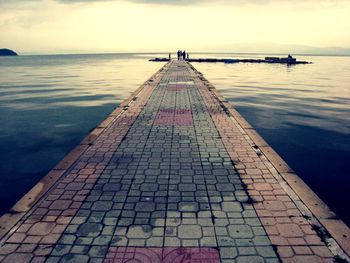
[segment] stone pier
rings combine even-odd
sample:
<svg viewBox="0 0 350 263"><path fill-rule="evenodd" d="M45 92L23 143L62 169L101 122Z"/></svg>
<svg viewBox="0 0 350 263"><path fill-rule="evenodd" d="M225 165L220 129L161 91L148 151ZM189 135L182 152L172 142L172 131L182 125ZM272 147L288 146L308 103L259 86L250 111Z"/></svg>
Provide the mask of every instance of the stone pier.
<svg viewBox="0 0 350 263"><path fill-rule="evenodd" d="M114 263L132 262L153 263L164 262L168 263L271 262L349 262L350 246L350 230L307 186L241 116L191 64L181 61L171 61L164 66L129 97L6 214L0 218L0 262L13 263L65 262Z"/></svg>

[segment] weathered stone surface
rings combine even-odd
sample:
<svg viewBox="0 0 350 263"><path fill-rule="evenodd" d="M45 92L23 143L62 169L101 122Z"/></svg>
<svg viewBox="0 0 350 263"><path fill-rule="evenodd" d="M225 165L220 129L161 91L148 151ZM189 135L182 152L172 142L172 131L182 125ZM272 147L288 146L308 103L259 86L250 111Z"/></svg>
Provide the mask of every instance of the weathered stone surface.
<svg viewBox="0 0 350 263"><path fill-rule="evenodd" d="M40 236L44 236L49 234L55 228L55 224L53 223L42 222L38 222L32 226L28 232L29 235Z"/></svg>
<svg viewBox="0 0 350 263"><path fill-rule="evenodd" d="M80 224L79 230L78 228L77 235L80 237L97 237L100 233L102 229L102 225L97 223L86 223L81 225Z"/></svg>
<svg viewBox="0 0 350 263"><path fill-rule="evenodd" d="M180 225L178 229L179 233L178 234L180 238L187 239L197 239L202 237L201 228L200 226L196 225Z"/></svg>
<svg viewBox="0 0 350 263"><path fill-rule="evenodd" d="M229 233L230 237L235 238L241 239L242 238L252 238L254 235L250 227L246 225L229 225L228 228Z"/></svg>

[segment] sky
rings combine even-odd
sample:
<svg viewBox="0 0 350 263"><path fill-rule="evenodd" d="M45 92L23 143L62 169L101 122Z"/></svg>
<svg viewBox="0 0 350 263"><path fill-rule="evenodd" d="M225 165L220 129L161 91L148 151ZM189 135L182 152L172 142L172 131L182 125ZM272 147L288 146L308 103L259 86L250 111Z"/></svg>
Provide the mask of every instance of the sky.
<svg viewBox="0 0 350 263"><path fill-rule="evenodd" d="M184 49L192 51L269 52L304 50L329 50L329 47L342 47L350 51L350 0L217 0L213 1L207 0L0 0L0 48L9 48L22 53L54 53L127 52L166 52Z"/></svg>

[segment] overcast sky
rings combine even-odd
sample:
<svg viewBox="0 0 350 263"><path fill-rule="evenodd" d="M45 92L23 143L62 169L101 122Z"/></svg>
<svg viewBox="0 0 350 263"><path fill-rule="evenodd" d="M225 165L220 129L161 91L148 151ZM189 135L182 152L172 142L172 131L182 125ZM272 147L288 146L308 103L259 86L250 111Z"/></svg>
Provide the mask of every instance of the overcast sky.
<svg viewBox="0 0 350 263"><path fill-rule="evenodd" d="M0 0L0 47L6 47L21 52L101 52L170 51L181 49L196 51L255 51L259 49L270 48L272 52L280 46L301 45L320 47L336 46L350 48L350 0L221 0L210 1L200 0L115 0L106 1L100 0Z"/></svg>

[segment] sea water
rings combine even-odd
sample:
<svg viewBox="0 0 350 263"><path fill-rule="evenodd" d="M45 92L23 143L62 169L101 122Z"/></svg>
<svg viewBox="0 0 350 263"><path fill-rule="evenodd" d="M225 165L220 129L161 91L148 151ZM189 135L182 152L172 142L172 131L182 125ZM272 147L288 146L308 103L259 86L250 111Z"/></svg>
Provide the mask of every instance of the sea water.
<svg viewBox="0 0 350 263"><path fill-rule="evenodd" d="M159 54L92 54L88 55L40 55L0 58L0 213L6 211L94 128L124 99L137 88L164 64L148 62L149 58L157 56L168 56ZM350 225L350 212L348 208L350 176L350 57L298 56L298 59L312 61L313 64L289 66L278 64L260 64L242 63L232 64L212 63L192 63L220 92L250 123L316 193L343 219ZM191 57L264 58L265 54L190 54Z"/></svg>

